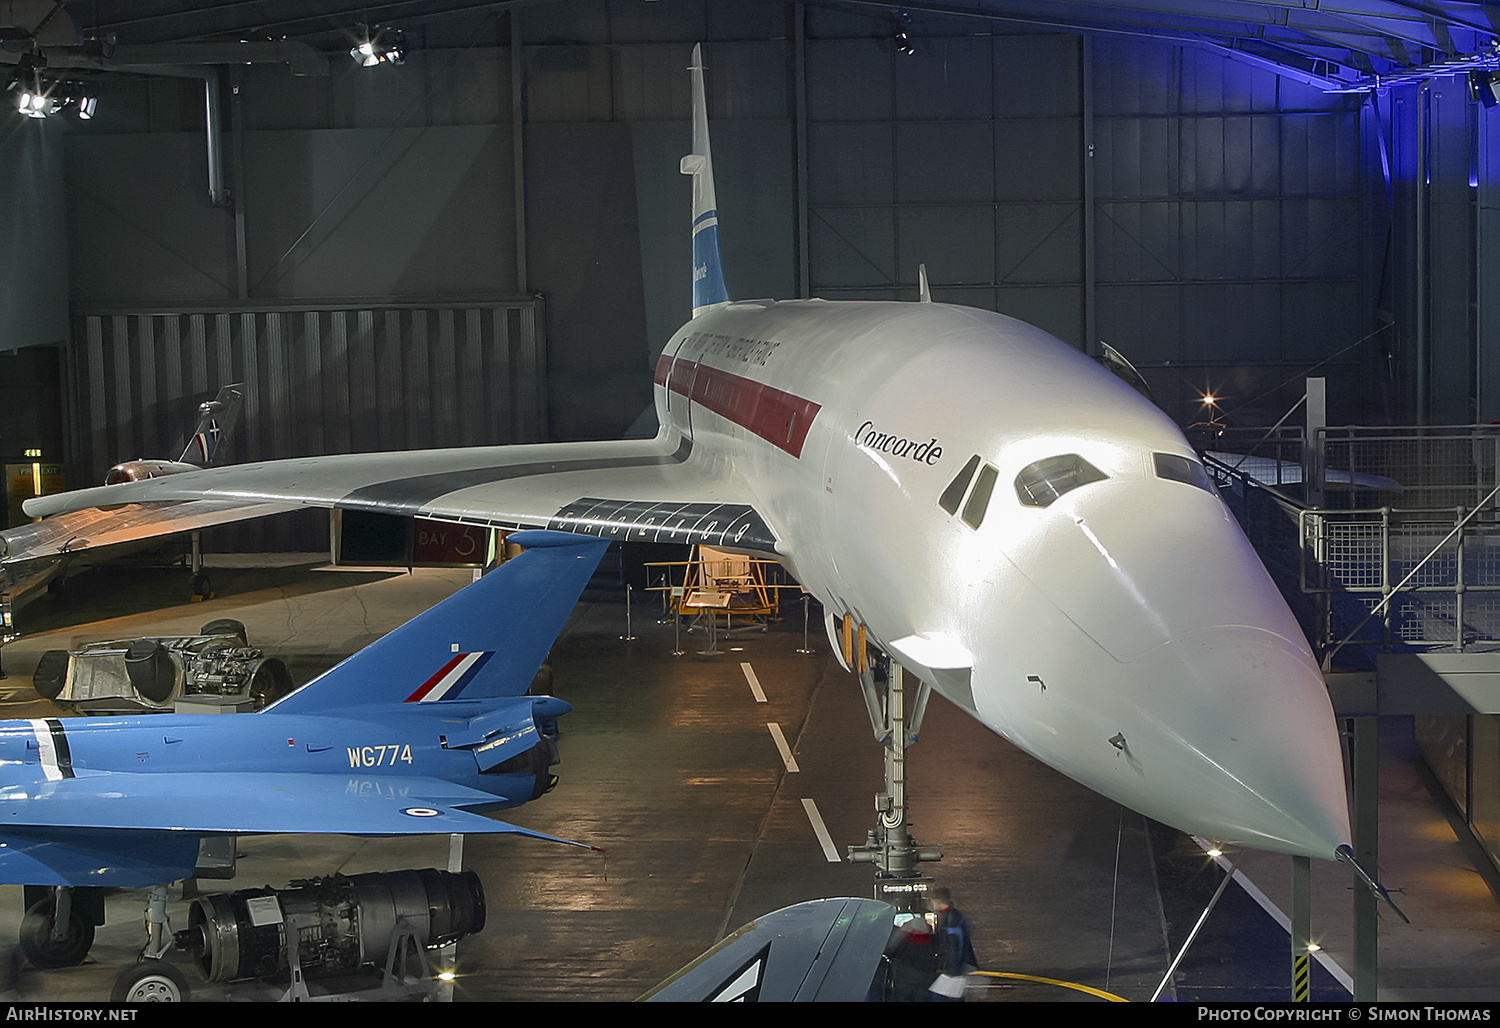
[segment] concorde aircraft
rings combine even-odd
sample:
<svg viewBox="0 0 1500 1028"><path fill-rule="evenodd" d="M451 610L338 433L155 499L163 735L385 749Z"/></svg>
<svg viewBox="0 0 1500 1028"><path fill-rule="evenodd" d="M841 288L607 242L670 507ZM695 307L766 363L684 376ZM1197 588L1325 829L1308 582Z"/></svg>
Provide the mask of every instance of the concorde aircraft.
<svg viewBox="0 0 1500 1028"><path fill-rule="evenodd" d="M31 500L27 512L47 515L104 503L194 500L311 504L508 527L547 527L615 539L693 542L775 557L821 602L832 638L846 622L946 698L1055 769L1143 814L1210 840L1328 859L1350 842L1344 776L1333 713L1317 666L1294 618L1176 426L1128 385L1078 351L1032 326L995 313L931 302L925 289L919 302L733 301L723 275L699 50L693 59L694 149L681 166L693 179L693 318L669 340L656 367L654 396L661 427L654 439L323 456L214 469Z"/></svg>
<svg viewBox="0 0 1500 1028"><path fill-rule="evenodd" d="M513 833L545 839L551 838L483 815L537 798L553 786L554 740L538 728L571 709L560 698L527 695L533 678L609 544L605 540L535 530L510 537L524 552L259 713L235 716L159 714L130 718L51 718L0 722L0 883L60 887L154 887L193 876L204 837L267 833L330 833L372 836L465 833ZM37 967L69 966L83 959L93 938L93 922L77 914L82 904L70 895L70 914L58 914L49 896L22 923L22 946Z"/></svg>

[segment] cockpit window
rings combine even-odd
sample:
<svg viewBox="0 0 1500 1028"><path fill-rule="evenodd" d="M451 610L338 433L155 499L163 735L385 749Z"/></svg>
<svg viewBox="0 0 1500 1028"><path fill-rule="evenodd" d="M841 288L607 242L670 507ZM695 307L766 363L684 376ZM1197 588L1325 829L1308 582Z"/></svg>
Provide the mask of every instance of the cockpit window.
<svg viewBox="0 0 1500 1028"><path fill-rule="evenodd" d="M1047 507L1062 495L1080 486L1108 479L1105 475L1077 454L1065 454L1037 461L1023 469L1015 479L1015 488L1021 503L1028 506Z"/></svg>
<svg viewBox="0 0 1500 1028"><path fill-rule="evenodd" d="M973 489L965 505L962 517L964 522L977 529L981 524L988 506L998 474L997 469L992 465L986 463L980 472Z"/></svg>
<svg viewBox="0 0 1500 1028"><path fill-rule="evenodd" d="M959 473L944 490L940 497L939 502L940 507L949 514L955 514L971 479L980 461L980 456L974 455L967 463Z"/></svg>
<svg viewBox="0 0 1500 1028"><path fill-rule="evenodd" d="M1200 488L1217 495L1217 491L1206 469L1199 462L1178 455L1163 453L1154 453L1153 458L1156 475L1162 479L1180 482Z"/></svg>

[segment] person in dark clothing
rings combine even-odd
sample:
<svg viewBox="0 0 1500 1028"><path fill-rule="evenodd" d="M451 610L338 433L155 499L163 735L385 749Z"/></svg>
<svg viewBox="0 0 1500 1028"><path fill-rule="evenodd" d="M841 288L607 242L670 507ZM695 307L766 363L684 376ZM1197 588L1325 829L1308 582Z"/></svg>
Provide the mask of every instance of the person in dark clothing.
<svg viewBox="0 0 1500 1028"><path fill-rule="evenodd" d="M930 894L928 905L936 913L935 940L938 974L930 986L933 999L943 1001L962 1001L965 977L977 969L977 960L972 943L972 925L968 918L954 905L950 890L938 886Z"/></svg>

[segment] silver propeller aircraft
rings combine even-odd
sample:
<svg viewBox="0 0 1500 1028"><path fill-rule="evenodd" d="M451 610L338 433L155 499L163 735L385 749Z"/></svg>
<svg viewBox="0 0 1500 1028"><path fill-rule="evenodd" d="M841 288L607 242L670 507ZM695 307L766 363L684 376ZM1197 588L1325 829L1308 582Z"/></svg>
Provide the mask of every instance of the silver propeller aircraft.
<svg viewBox="0 0 1500 1028"><path fill-rule="evenodd" d="M1335 721L1320 672L1295 620L1176 425L1128 385L1082 353L1030 325L987 311L931 302L925 287L919 302L732 301L722 271L700 54L694 49L694 150L681 164L693 177L694 317L669 340L656 368L654 396L661 429L654 439L323 456L210 469L33 499L27 513L46 516L106 504L205 500L260 505L307 504L506 527L541 527L618 539L702 543L776 558L822 603L832 639L850 624L909 671L999 734L1068 776L1150 817L1211 840L1331 860L1350 841L1343 769Z"/></svg>
<svg viewBox="0 0 1500 1028"><path fill-rule="evenodd" d="M8 593L14 610L39 594L41 587L60 579L75 555L85 554L92 563L125 555L148 544L157 545L164 536L187 533L219 524L288 511L296 505L272 505L248 508L243 503L194 500L162 504L111 504L101 509L80 510L0 531L0 590ZM235 384L221 388L214 399L198 405L197 419L181 456L175 460L142 458L113 465L105 477L106 486L198 470L219 463L243 403L243 386Z"/></svg>

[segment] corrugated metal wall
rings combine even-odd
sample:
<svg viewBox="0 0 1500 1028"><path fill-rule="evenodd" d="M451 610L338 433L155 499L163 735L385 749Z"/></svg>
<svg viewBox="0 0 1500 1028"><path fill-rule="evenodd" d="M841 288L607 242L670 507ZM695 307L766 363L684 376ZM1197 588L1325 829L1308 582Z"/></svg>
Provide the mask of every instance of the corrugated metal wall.
<svg viewBox="0 0 1500 1028"><path fill-rule="evenodd" d="M1018 317L1086 350L1108 341L1141 368L1167 410L1185 424L1199 419L1201 393L1213 389L1245 417L1274 421L1299 394L1300 372L1360 338L1370 327L1360 246L1361 182L1357 100L1331 96L1201 50L1145 42L1051 34L922 37L913 56L896 53L885 40L825 39L807 43L809 244L812 293L827 297L914 297L918 265L925 262L937 300L974 305ZM1322 365L1338 415L1354 416L1368 390L1359 369L1367 354L1350 352Z"/></svg>
<svg viewBox="0 0 1500 1028"><path fill-rule="evenodd" d="M914 298L919 264L926 264L936 299L1001 311L1039 325L1076 345L1083 345L1083 204L1080 37L1063 35L923 37L914 55L897 54L885 39L812 39L808 44L809 250L812 294L832 298Z"/></svg>
<svg viewBox="0 0 1500 1028"><path fill-rule="evenodd" d="M196 406L226 384L243 382L247 398L226 459L237 462L316 454L539 441L547 437L546 367L540 299L438 304L242 304L215 309L83 310L77 314L73 355L76 389L88 401L77 410L77 433L95 483L115 461L139 457L178 457L192 426ZM280 528L236 531L226 542L282 548L319 548L327 543L323 534Z"/></svg>
<svg viewBox="0 0 1500 1028"><path fill-rule="evenodd" d="M1358 99L1328 94L1201 49L1102 39L1094 42L1093 78L1099 335L1141 367L1163 405L1184 424L1204 418L1197 399L1207 391L1220 397L1234 424L1272 424L1301 397L1308 372L1327 376L1331 420L1342 424L1368 417L1368 368L1379 366L1370 349L1354 345L1374 327L1363 276Z"/></svg>

